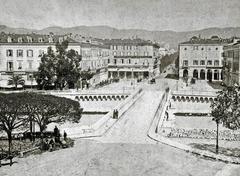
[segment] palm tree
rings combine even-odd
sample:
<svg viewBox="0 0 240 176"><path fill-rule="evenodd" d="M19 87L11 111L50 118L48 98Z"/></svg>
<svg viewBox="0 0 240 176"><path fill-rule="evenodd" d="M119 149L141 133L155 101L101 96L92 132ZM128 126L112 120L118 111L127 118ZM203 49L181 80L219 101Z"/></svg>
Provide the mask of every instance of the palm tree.
<svg viewBox="0 0 240 176"><path fill-rule="evenodd" d="M18 85L22 85L22 87L25 83L25 81L21 75L13 75L15 74L11 75L8 81L8 85L14 85L14 87L16 90Z"/></svg>

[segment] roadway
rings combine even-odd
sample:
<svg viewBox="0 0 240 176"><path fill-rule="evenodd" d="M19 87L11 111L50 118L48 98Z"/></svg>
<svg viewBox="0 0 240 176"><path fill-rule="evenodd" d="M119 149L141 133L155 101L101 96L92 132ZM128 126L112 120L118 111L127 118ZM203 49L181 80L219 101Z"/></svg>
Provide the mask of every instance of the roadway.
<svg viewBox="0 0 240 176"><path fill-rule="evenodd" d="M144 90L143 95L137 101L120 119L113 127L109 129L103 137L97 138L97 140L98 140L105 143L139 143L143 144L156 143L156 142L150 139L147 135L147 133L153 119L155 110L162 95L162 91L158 91Z"/></svg>

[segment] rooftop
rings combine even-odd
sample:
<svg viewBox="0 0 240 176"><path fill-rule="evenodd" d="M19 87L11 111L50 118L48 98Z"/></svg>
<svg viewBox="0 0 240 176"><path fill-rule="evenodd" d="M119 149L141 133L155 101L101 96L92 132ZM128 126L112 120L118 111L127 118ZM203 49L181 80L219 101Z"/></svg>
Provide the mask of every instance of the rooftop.
<svg viewBox="0 0 240 176"><path fill-rule="evenodd" d="M100 44L87 43L81 42L80 44L81 48L97 48L106 49L110 49L110 47L108 45Z"/></svg>
<svg viewBox="0 0 240 176"><path fill-rule="evenodd" d="M46 35L33 33L27 34L18 34L10 33L8 34L3 32L1 33L0 34L0 43L20 43L18 44L24 43L22 44L31 43L40 43L44 44L49 43L53 43L60 42L64 40L68 40L69 43L77 43L75 44L79 43L68 36L66 35L56 35L52 34Z"/></svg>
<svg viewBox="0 0 240 176"><path fill-rule="evenodd" d="M102 44L103 43L107 45L130 45L143 46L147 45L152 46L159 48L159 46L151 41L149 40L145 40L138 38L134 39L106 39L102 40Z"/></svg>
<svg viewBox="0 0 240 176"><path fill-rule="evenodd" d="M218 44L218 45L231 43L232 39L223 39L217 36L213 36L210 38L201 38L200 36L198 37L194 36L188 41L180 43L180 45L183 44L183 45L186 44Z"/></svg>

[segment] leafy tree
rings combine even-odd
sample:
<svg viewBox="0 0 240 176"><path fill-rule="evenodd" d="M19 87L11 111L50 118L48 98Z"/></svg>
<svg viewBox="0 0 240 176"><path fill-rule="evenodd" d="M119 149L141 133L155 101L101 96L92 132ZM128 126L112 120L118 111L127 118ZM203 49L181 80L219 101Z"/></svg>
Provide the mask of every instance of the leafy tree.
<svg viewBox="0 0 240 176"><path fill-rule="evenodd" d="M12 94L0 94L0 102L1 100L0 107L0 129L6 132L7 133L9 148L8 146L8 151L9 155L11 155L12 141L12 131L22 126L26 125L26 118L23 112L23 106L21 100L21 98L17 96L19 94L14 93Z"/></svg>
<svg viewBox="0 0 240 176"><path fill-rule="evenodd" d="M175 60L177 60L179 56L178 52L168 55L166 55L161 58L161 62L160 69L162 71L169 65L175 62L175 65L177 61Z"/></svg>
<svg viewBox="0 0 240 176"><path fill-rule="evenodd" d="M24 86L25 82L25 81L21 75L18 75L12 74L9 79L8 81L8 85L14 85L14 88L17 89L17 86L20 85Z"/></svg>
<svg viewBox="0 0 240 176"><path fill-rule="evenodd" d="M54 82L54 77L56 73L56 68L57 60L54 52L51 47L49 47L46 54L43 54L42 59L41 57L41 62L37 73L35 73L34 77L36 78L36 82L37 82L40 89L45 89L47 87L51 86Z"/></svg>
<svg viewBox="0 0 240 176"><path fill-rule="evenodd" d="M29 116L31 118L38 124L41 134L46 129L47 125L53 122L59 123L63 122L67 120L75 122L78 122L81 117L81 114L82 110L80 106L79 102L69 99L61 97L57 97L52 95L45 95L33 93L22 93L23 94L22 96L26 97L24 102L25 108L25 110Z"/></svg>
<svg viewBox="0 0 240 176"><path fill-rule="evenodd" d="M213 117L213 119L216 123L217 127L216 146L216 153L218 153L218 142L219 124L221 124L227 128L234 130L239 129L240 127L240 91L239 87L235 86L233 87L229 87L225 88L221 91L218 92L218 95L215 101L213 101L211 105L212 111L211 113Z"/></svg>
<svg viewBox="0 0 240 176"><path fill-rule="evenodd" d="M68 46L68 41L64 41L61 43L56 43L56 52L53 51L51 47L48 48L48 52L42 56L41 61L41 63L39 67L38 72L35 76L39 87L44 89L46 85L47 86L55 85L55 87L57 86L62 90L68 84L69 88L74 87L74 85L80 77L80 70L81 72L80 66L81 56L74 50L67 50Z"/></svg>

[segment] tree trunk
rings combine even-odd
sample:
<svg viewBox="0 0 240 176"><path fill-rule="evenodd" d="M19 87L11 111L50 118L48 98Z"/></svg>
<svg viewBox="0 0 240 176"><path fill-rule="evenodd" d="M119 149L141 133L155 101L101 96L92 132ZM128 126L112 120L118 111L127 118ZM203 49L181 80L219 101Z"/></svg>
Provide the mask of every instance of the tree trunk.
<svg viewBox="0 0 240 176"><path fill-rule="evenodd" d="M44 139L43 133L44 127L43 126L39 126L40 130L40 134L41 142L41 151L43 148L43 137Z"/></svg>
<svg viewBox="0 0 240 176"><path fill-rule="evenodd" d="M12 134L10 130L8 133L7 131L8 139L8 145L9 143L8 150L8 155L10 156L11 155L12 141Z"/></svg>
<svg viewBox="0 0 240 176"><path fill-rule="evenodd" d="M30 116L30 141L33 141L33 134L32 133L33 131L32 128L33 130L32 123L33 125L32 120L33 118Z"/></svg>
<svg viewBox="0 0 240 176"><path fill-rule="evenodd" d="M218 121L216 122L217 128L216 141L216 151L217 155L219 151L219 145L218 144L219 140L218 142L219 134L219 122Z"/></svg>

